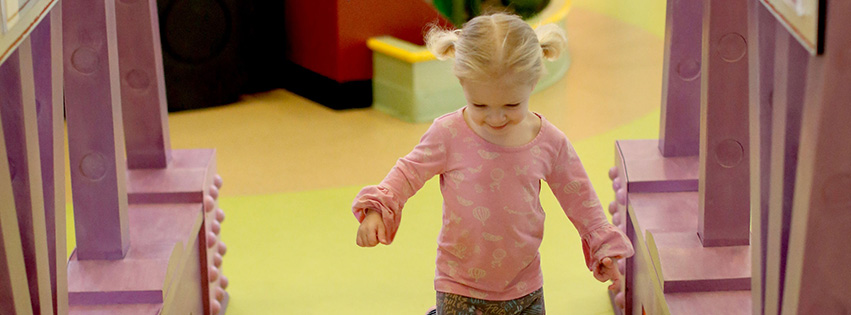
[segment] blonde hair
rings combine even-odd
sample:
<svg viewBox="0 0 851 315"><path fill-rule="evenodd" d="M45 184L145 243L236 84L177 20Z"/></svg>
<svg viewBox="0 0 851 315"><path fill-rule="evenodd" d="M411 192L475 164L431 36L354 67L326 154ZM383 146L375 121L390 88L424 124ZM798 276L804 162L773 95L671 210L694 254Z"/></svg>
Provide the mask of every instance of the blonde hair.
<svg viewBox="0 0 851 315"><path fill-rule="evenodd" d="M537 81L545 72L542 59L553 60L557 59L565 48L567 40L562 29L553 24L543 25L534 30L518 16L502 13L474 17L461 28L454 30L433 26L429 29L425 37L427 47L438 59L443 60L454 57L455 61L453 69L455 75L461 79L484 80L505 75L514 75L521 80Z"/></svg>

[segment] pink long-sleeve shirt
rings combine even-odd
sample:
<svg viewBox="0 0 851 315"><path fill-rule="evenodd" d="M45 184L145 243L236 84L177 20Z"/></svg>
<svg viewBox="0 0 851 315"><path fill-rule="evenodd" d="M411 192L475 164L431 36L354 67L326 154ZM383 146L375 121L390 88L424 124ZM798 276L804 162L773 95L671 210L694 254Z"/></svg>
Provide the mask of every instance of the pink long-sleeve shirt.
<svg viewBox="0 0 851 315"><path fill-rule="evenodd" d="M369 209L380 211L390 242L394 238L400 223L403 204L428 180L439 173L443 204L443 225L438 240L435 285L437 291L490 300L512 300L526 295L542 287L543 281L538 250L542 241L545 215L539 200L542 179L546 181L568 217L580 233L587 267L594 271L604 257L623 258L633 255L633 248L623 233L608 222L587 175L571 144L563 133L541 116L542 124L538 134L530 143L515 147L505 147L488 142L476 134L464 121L462 109L436 119L412 152L400 159L380 184L363 188L353 203L353 213L361 222Z"/></svg>

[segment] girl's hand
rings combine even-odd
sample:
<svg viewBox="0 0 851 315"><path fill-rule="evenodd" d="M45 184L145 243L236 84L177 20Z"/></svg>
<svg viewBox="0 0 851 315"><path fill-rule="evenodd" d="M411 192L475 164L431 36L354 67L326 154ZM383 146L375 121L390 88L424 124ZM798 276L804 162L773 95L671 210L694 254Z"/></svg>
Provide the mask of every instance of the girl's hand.
<svg viewBox="0 0 851 315"><path fill-rule="evenodd" d="M617 292L620 291L622 283L621 279L621 275L618 269L617 261L612 259L613 258L605 257L598 266L594 273L595 278L599 281L604 282L610 280L613 282L608 288L609 290Z"/></svg>
<svg viewBox="0 0 851 315"><path fill-rule="evenodd" d="M379 242L386 245L388 244L385 232L385 226L381 214L374 210L369 210L365 218L361 223L357 233L357 237L356 241L358 246L365 247L375 247Z"/></svg>

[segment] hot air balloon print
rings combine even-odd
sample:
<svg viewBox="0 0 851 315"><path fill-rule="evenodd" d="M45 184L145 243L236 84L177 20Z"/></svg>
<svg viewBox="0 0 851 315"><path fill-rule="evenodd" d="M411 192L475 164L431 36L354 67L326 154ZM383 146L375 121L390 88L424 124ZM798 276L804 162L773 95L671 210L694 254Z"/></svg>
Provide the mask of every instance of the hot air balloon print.
<svg viewBox="0 0 851 315"><path fill-rule="evenodd" d="M494 259L492 262L492 267L496 268L497 267L501 267L502 265L502 260L507 256L507 252L503 249L500 248L495 250L494 251L492 255Z"/></svg>
<svg viewBox="0 0 851 315"><path fill-rule="evenodd" d="M482 269L473 267L473 268L468 269L468 275L472 278L477 282L478 282L478 280L486 276L486 271Z"/></svg>
<svg viewBox="0 0 851 315"><path fill-rule="evenodd" d="M488 208L479 206L481 207L476 207L473 211L473 216L477 219L482 222L483 225L485 225L485 221L490 217L490 211Z"/></svg>
<svg viewBox="0 0 851 315"><path fill-rule="evenodd" d="M447 174L452 182L455 183L456 188L460 188L460 184L464 181L465 177L465 176L462 172L458 171L454 171Z"/></svg>

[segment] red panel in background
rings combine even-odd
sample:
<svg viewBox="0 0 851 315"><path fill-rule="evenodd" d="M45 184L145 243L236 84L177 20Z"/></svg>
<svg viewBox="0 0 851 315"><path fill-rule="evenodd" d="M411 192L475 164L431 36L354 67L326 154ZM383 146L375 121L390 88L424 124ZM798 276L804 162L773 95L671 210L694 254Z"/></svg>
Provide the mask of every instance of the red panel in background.
<svg viewBox="0 0 851 315"><path fill-rule="evenodd" d="M337 0L340 25L338 53L338 62L339 68L335 79L342 82L360 80L367 80L372 78L372 55L366 44L366 40L371 37L385 35L390 35L415 44L423 45L423 36L425 28L428 24L437 22L443 25L451 25L434 7L422 0L387 1L377 0L361 0L357 1Z"/></svg>
<svg viewBox="0 0 851 315"><path fill-rule="evenodd" d="M451 25L434 7L421 0L398 0L394 1L364 0L355 1L343 0L321 0L309 1L287 0L285 9L287 50L287 57L296 64L341 83L352 81L368 80L372 78L372 59L371 52L366 45L366 40L371 37L389 35L417 44L423 45L422 35L427 24L435 22L445 25Z"/></svg>
<svg viewBox="0 0 851 315"><path fill-rule="evenodd" d="M296 0L286 0L284 11L285 26L286 32L284 39L286 43L286 58L295 63L307 69L327 77L334 78L337 71L337 39L338 35L337 28L337 0L314 0L310 1Z"/></svg>

